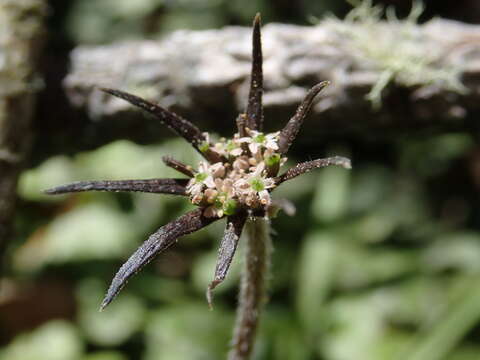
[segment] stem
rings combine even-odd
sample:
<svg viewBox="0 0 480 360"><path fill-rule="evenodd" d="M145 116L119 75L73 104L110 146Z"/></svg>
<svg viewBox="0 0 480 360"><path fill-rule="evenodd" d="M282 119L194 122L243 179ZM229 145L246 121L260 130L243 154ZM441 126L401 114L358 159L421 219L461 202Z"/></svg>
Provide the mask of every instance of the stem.
<svg viewBox="0 0 480 360"><path fill-rule="evenodd" d="M245 360L249 359L253 348L256 331L258 324L260 312L265 299L266 287L266 282L270 261L271 250L270 225L268 220L256 218L247 221L247 238L245 266L242 275L236 321L232 342L232 348L228 357L229 360Z"/></svg>

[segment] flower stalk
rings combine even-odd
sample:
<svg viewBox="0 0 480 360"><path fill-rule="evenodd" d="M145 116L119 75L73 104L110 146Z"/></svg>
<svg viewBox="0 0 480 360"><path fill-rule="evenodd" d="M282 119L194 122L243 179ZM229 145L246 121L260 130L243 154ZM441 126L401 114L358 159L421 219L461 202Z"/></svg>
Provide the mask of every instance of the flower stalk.
<svg viewBox="0 0 480 360"><path fill-rule="evenodd" d="M259 317L264 303L266 299L266 282L269 272L272 247L270 235L270 221L264 218L253 218L247 221L247 229L245 259L244 268L242 272L239 297L236 318L236 322L233 334L232 347L227 360L245 360L249 359L253 351L255 336L259 321Z"/></svg>

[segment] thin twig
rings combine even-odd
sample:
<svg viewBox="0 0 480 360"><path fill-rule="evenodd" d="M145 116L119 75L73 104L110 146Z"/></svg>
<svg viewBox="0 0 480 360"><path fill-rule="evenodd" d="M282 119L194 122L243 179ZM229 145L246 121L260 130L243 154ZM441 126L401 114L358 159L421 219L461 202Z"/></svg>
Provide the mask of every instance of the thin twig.
<svg viewBox="0 0 480 360"><path fill-rule="evenodd" d="M259 316L265 299L266 287L266 282L270 261L271 248L270 227L268 220L257 218L247 221L247 234L246 257L245 264L242 275L236 321L232 342L232 348L228 357L229 360L246 360L250 358L253 349L256 330L258 325Z"/></svg>

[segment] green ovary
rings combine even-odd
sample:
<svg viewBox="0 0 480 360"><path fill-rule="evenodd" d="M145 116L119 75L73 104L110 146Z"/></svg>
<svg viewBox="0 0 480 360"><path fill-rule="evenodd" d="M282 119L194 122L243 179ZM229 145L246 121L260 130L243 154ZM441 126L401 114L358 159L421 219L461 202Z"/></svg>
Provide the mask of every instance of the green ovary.
<svg viewBox="0 0 480 360"><path fill-rule="evenodd" d="M229 199L223 203L223 211L225 215L232 215L236 212L237 206L237 202L233 199Z"/></svg>
<svg viewBox="0 0 480 360"><path fill-rule="evenodd" d="M253 138L253 141L257 143L262 144L265 142L266 138L264 134L261 133L257 135Z"/></svg>
<svg viewBox="0 0 480 360"><path fill-rule="evenodd" d="M229 140L226 145L226 149L227 151L231 151L235 149L236 148L237 148L236 144L233 141Z"/></svg>
<svg viewBox="0 0 480 360"><path fill-rule="evenodd" d="M274 154L266 158L265 159L265 164L270 167L275 165L279 163L281 158L280 155L281 154Z"/></svg>
<svg viewBox="0 0 480 360"><path fill-rule="evenodd" d="M258 178L254 178L250 180L250 184L253 190L257 192L259 192L265 189L265 186L262 180Z"/></svg>
<svg viewBox="0 0 480 360"><path fill-rule="evenodd" d="M197 173L195 176L195 181L198 183L200 183L204 181L208 176L208 174L204 173Z"/></svg>
<svg viewBox="0 0 480 360"><path fill-rule="evenodd" d="M204 153L210 148L210 144L206 141L205 141L201 143L199 147L199 150Z"/></svg>

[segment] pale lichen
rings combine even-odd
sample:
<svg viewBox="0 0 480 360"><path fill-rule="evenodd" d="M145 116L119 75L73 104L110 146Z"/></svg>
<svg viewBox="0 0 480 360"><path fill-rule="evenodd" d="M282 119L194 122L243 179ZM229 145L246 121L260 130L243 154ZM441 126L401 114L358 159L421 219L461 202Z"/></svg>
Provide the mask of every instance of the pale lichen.
<svg viewBox="0 0 480 360"><path fill-rule="evenodd" d="M441 49L432 45L423 29L418 26L418 20L424 9L423 3L419 1L413 1L410 13L405 19L399 21L392 6L385 8L380 5L373 5L372 0L348 0L354 7L343 21L332 16L321 23L346 39L346 43L354 57L361 66L380 71L380 75L368 94L367 98L376 109L380 106L383 92L391 82L408 87L432 85L454 92L465 93L466 89L458 78L462 70L460 66L447 64L441 59L446 56ZM385 13L386 20L381 20Z"/></svg>

